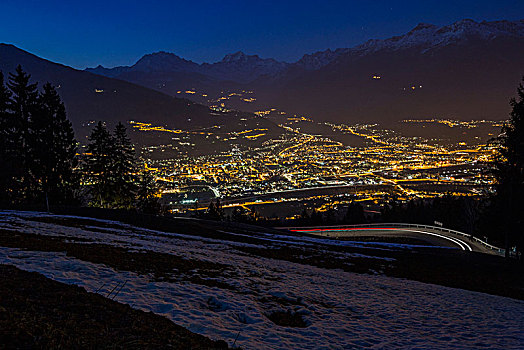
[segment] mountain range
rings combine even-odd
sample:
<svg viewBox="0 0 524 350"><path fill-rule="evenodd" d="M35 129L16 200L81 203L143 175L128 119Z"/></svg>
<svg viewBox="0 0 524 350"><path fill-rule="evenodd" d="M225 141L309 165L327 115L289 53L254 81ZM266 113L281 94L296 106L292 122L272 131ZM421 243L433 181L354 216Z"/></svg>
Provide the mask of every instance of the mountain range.
<svg viewBox="0 0 524 350"><path fill-rule="evenodd" d="M156 53L148 54L144 56L132 66L121 66L109 69L101 66L94 68L87 68L86 71L102 75L113 77L124 77L132 73L171 73L175 72L182 73L191 73L200 74L218 80L229 80L242 83L247 83L263 75L272 75L284 71L289 65L288 63L280 62L273 59L267 59L261 58L257 55L247 55L240 51L226 55L220 62L199 64L182 58L172 53L161 51Z"/></svg>
<svg viewBox="0 0 524 350"><path fill-rule="evenodd" d="M248 102L243 99L225 100L228 109L250 112L263 109L276 108L291 114L306 115L316 120L347 123L390 122L413 118L506 119L509 111L509 98L515 95L516 86L524 74L524 20L514 21L477 22L470 20L463 20L450 25L440 27L429 24L419 24L406 34L382 40L371 40L356 47L322 51L305 55L298 62L288 63L239 52L227 55L220 62L199 64L179 57L172 53L162 52L145 55L135 65L111 68L99 67L82 71L43 59L9 44L0 44L0 70L6 75L20 64L38 83L50 82L56 86L67 107L68 114L77 130L91 120L105 120L110 122L134 120L177 128L192 129L230 123L237 123L250 115L243 112L213 110L206 106L195 102L209 102L201 96L208 95L210 100L231 91L254 91ZM197 90L203 94L176 94L189 89Z"/></svg>
<svg viewBox="0 0 524 350"><path fill-rule="evenodd" d="M464 119L502 119L507 117L509 98L514 95L516 86L524 74L524 20L481 22L466 19L444 26L421 23L407 33L386 39L373 39L355 47L321 51L304 55L298 62L288 63L239 52L227 55L220 62L199 64L182 58L172 53L159 52L146 55L133 65L110 68L98 67L86 70L93 73L130 82L173 95L181 90L196 89L212 94L225 90L253 90L257 101L247 104L238 103L233 107L251 111L273 106L291 113L311 116L315 119L342 122L393 121L410 118L445 117Z"/></svg>

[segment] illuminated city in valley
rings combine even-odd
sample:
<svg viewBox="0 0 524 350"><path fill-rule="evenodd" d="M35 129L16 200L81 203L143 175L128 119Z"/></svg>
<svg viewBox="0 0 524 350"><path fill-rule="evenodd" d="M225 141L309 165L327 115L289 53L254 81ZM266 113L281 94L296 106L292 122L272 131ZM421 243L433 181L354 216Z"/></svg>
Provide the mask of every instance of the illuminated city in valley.
<svg viewBox="0 0 524 350"><path fill-rule="evenodd" d="M212 200L221 199L225 208L240 207L270 215L285 213L288 219L296 218L305 209L324 211L344 206L353 201L359 201L371 211L380 209L380 204L392 199L404 201L448 195L457 196L479 196L487 193L494 181L488 171L494 155L494 145L489 142L500 133L503 122L483 120L464 121L441 119L402 120L388 128L375 124L356 124L352 125L317 122L306 116L290 116L285 112L273 108L255 112L255 116L244 118L234 126L216 125L201 130L187 131L132 120L130 124L136 139L155 140L158 144L143 146L140 159L162 185L162 199L174 214L190 214L196 210L206 210ZM232 96L242 97L242 93L230 93L215 100L210 100L212 110L230 111L223 102L218 106L211 103L226 100ZM298 203L292 210L283 209L291 202Z"/></svg>

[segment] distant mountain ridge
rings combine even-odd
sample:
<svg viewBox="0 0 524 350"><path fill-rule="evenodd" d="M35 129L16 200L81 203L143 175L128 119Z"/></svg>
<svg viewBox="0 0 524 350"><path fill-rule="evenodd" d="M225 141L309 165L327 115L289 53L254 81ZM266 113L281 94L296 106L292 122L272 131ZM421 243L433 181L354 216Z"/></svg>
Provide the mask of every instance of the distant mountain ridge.
<svg viewBox="0 0 524 350"><path fill-rule="evenodd" d="M214 79L223 80L231 80L244 83L253 80L253 77L275 74L287 68L288 64L283 62L279 62L273 59L265 59L261 58L257 55L247 55L241 51L226 55L220 62L198 64L189 60L186 60L172 53L161 51L154 53L145 55L132 66L123 66L112 68L105 68L101 66L94 68L88 68L85 70L93 73L111 77L117 77L122 74L131 73L156 73L160 72L165 73L195 73L209 76Z"/></svg>
<svg viewBox="0 0 524 350"><path fill-rule="evenodd" d="M440 27L432 24L420 23L406 34L385 39L372 39L360 45L350 48L341 48L334 50L329 49L324 51L319 51L312 54L307 54L294 64L309 70L317 70L333 62L338 58L350 55L360 57L382 51L394 51L415 48L420 48L422 54L448 45L462 43L468 40L475 39L481 39L487 41L502 37L513 38L524 38L524 20L514 21L490 21L476 22L470 19L465 19L452 24Z"/></svg>
<svg viewBox="0 0 524 350"><path fill-rule="evenodd" d="M132 66L121 66L113 68L105 68L101 66L94 68L87 68L85 70L98 74L114 77L126 72L173 72L196 73L207 75L215 79L231 80L243 83L247 83L265 75L276 75L287 69L299 67L308 70L317 70L333 62L338 58L347 55L364 56L383 50L388 50L392 51L417 47L427 51L474 38L485 40L490 40L501 37L509 37L520 38L524 37L524 20L516 21L490 21L476 22L470 19L465 19L452 24L440 27L432 24L420 23L406 34L385 39L373 39L352 48L341 48L334 50L329 49L305 55L299 60L293 63L282 62L271 58L261 58L257 55L247 55L241 51L226 55L220 62L199 64L182 58L172 53L162 51L145 55Z"/></svg>
<svg viewBox="0 0 524 350"><path fill-rule="evenodd" d="M228 101L235 109L253 111L274 107L293 114L309 115L316 120L340 122L385 122L414 118L501 119L507 118L509 98L514 95L516 86L524 74L524 20L479 22L469 19L443 26L421 23L405 34L385 39L373 39L351 48L330 49L305 55L295 63L287 63L238 52L227 56L220 62L199 64L184 60L174 54L160 53L147 55L131 67L99 68L88 70L98 74L109 75L173 95L189 89L220 95L221 91L251 90L257 99L251 103ZM147 58L147 69L140 63ZM196 99L197 95L187 97Z"/></svg>

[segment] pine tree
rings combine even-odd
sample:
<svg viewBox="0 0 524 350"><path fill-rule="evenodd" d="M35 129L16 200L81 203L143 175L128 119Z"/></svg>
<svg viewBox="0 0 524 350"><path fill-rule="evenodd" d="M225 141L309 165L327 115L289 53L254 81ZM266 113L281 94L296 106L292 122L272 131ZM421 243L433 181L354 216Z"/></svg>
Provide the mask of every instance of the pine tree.
<svg viewBox="0 0 524 350"><path fill-rule="evenodd" d="M88 145L85 163L85 168L86 182L90 188L89 192L91 196L91 205L107 208L111 207L113 201L115 196L114 189L112 185L113 173L113 168L111 158L114 152L114 139L108 131L103 123L99 122L93 130L89 138L90 143Z"/></svg>
<svg viewBox="0 0 524 350"><path fill-rule="evenodd" d="M499 146L498 153L493 173L496 179L496 195L494 199L494 206L493 210L503 214L502 221L506 252L506 256L509 257L509 247L516 244L517 250L522 250L522 246L524 242L522 215L524 208L523 196L524 194L524 87L521 82L517 90L518 95L517 99L513 98L510 103L512 109L509 122L503 127L502 134L496 139Z"/></svg>
<svg viewBox="0 0 524 350"><path fill-rule="evenodd" d="M208 208L206 213L206 217L211 220L222 221L224 218L225 214L221 203L219 198L218 197L215 204L215 202L211 202Z"/></svg>
<svg viewBox="0 0 524 350"><path fill-rule="evenodd" d="M67 119L65 107L53 86L48 83L43 86L43 91L38 98L38 112L34 114L30 122L31 135L30 142L30 152L33 159L32 164L32 172L39 181L49 210L49 199L54 203L63 203L71 199L75 183L75 178L73 170L76 165L76 154L77 146L71 122Z"/></svg>
<svg viewBox="0 0 524 350"><path fill-rule="evenodd" d="M9 135L11 116L10 110L11 104L11 93L4 83L4 75L0 70L0 135L2 136L0 140L0 146L3 148L0 150L5 150L7 146L6 143L6 139Z"/></svg>
<svg viewBox="0 0 524 350"><path fill-rule="evenodd" d="M149 214L158 214L161 210L161 206L159 202L157 194L158 194L159 190L154 177L149 171L144 170L139 173L137 180L137 196L135 205L137 210Z"/></svg>
<svg viewBox="0 0 524 350"><path fill-rule="evenodd" d="M1 71L0 74L0 203L7 204L10 202L11 192L10 194L11 182L13 177L12 170L12 157L10 153L12 137L11 132L11 125L12 118L10 110L11 104L11 93L4 83L4 77Z"/></svg>
<svg viewBox="0 0 524 350"><path fill-rule="evenodd" d="M25 201L30 200L37 184L31 172L31 165L32 159L30 153L30 126L31 120L38 109L38 97L37 84L30 84L30 75L25 73L19 64L14 75L10 72L8 86L12 92L11 106L12 116L10 125L11 141L10 152L17 160L12 169L16 184L12 186L13 191L18 197L18 201Z"/></svg>
<svg viewBox="0 0 524 350"><path fill-rule="evenodd" d="M111 158L112 164L112 185L114 189L114 201L113 206L117 208L131 208L135 201L137 187L136 186L136 174L135 176L136 166L135 153L134 146L127 135L126 127L120 122L116 125L113 136L114 142L113 152Z"/></svg>

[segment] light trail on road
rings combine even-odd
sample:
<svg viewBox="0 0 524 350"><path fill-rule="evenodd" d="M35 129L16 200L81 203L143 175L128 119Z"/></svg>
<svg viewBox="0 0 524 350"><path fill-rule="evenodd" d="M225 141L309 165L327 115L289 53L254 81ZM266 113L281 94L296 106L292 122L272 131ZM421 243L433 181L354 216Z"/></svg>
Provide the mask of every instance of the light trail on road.
<svg viewBox="0 0 524 350"><path fill-rule="evenodd" d="M417 230L396 228L387 228L382 227L370 228L357 228L344 228L322 229L316 229L294 230L289 230L292 232L300 232L304 233L311 232L322 232L345 231L372 231L370 230L378 231L382 231L387 230L391 231L412 232L435 236L452 242L457 245L463 250L468 251L472 251L471 246L465 242L457 238L431 232Z"/></svg>

